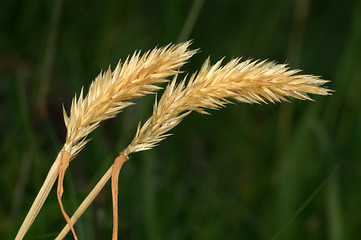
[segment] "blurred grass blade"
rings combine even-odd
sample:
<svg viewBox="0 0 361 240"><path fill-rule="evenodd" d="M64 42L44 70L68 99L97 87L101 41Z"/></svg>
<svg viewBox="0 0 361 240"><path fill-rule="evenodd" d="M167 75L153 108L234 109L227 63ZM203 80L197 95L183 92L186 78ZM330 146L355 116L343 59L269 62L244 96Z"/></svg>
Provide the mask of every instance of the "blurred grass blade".
<svg viewBox="0 0 361 240"><path fill-rule="evenodd" d="M331 177L333 177L335 173L338 169L339 168L339 164L337 164L330 173L329 175L319 186L306 200L297 210L291 218L283 225L279 231L278 230L271 239L272 240L276 240L280 238L281 236L295 220L302 212L312 201L325 186L330 181Z"/></svg>
<svg viewBox="0 0 361 240"><path fill-rule="evenodd" d="M204 0L194 0L190 11L185 22L181 31L178 38L177 42L182 42L188 40L191 33L194 27L196 21L199 15L203 5Z"/></svg>

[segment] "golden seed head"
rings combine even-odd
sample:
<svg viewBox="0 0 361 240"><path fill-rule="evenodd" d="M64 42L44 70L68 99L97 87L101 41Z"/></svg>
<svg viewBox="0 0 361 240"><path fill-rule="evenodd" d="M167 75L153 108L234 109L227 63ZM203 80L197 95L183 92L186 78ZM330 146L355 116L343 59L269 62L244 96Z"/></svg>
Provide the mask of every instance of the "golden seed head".
<svg viewBox="0 0 361 240"><path fill-rule="evenodd" d="M251 103L265 103L268 101L273 103L283 101L288 97L304 100L312 100L307 94L330 95L330 90L320 87L328 81L322 80L318 77L310 75L298 75L299 70L290 70L285 64L276 64L272 62L247 60L242 62L238 59L233 60L221 67L222 59L211 67L209 57L203 65L198 73L192 74L186 84L186 77L176 86L177 74L165 90L159 102L155 102L152 116L146 121L142 127L139 125L134 139L124 152L128 155L131 153L147 150L152 148L169 135L166 133L180 123L182 119L192 111L196 111L202 113L207 113L205 109L218 109L222 107L232 99L242 102Z"/></svg>
<svg viewBox="0 0 361 240"><path fill-rule="evenodd" d="M67 128L67 133L66 142L64 148L74 157L85 145L90 139L86 139L87 135L99 126L100 122L106 119L112 118L126 107L133 103L128 100L152 93L160 88L154 84L165 82L167 77L179 73L179 68L186 63L189 58L196 52L187 50L191 42L186 42L178 45L171 45L161 48L156 48L141 55L139 51L126 59L123 63L119 62L115 69L111 72L110 68L105 72L100 73L90 85L87 95L83 98L83 87L78 98L75 96L72 102L69 118L64 109L64 121Z"/></svg>

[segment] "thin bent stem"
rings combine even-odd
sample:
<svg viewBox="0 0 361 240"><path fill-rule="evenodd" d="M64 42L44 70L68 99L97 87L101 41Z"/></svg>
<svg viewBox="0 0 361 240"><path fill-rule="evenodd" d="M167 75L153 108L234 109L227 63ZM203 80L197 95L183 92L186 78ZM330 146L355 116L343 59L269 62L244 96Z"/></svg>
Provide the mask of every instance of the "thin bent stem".
<svg viewBox="0 0 361 240"><path fill-rule="evenodd" d="M112 169L113 165L112 165L103 176L93 189L80 205L73 215L70 220L70 221L73 226L76 222L89 206L98 194L101 191L112 175ZM70 230L70 228L68 224L67 223L59 234L55 239L56 240L60 240L64 238Z"/></svg>
<svg viewBox="0 0 361 240"><path fill-rule="evenodd" d="M111 179L112 177L111 184L112 192L113 212L113 234L112 238L113 240L117 240L118 238L118 184L119 174L121 169L123 165L129 158L122 152L115 160L113 164L112 170L112 174Z"/></svg>

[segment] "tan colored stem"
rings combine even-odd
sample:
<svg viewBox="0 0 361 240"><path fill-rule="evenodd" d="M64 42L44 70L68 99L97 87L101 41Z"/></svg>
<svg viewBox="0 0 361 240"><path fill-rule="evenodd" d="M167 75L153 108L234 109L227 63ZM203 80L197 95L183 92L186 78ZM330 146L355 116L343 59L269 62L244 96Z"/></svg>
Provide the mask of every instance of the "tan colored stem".
<svg viewBox="0 0 361 240"><path fill-rule="evenodd" d="M115 160L113 164L112 173L112 178L111 183L112 193L113 213L113 234L112 238L113 240L117 240L118 238L118 184L119 174L121 169L123 165L128 159L128 157L123 153L125 152L121 152L120 154Z"/></svg>
<svg viewBox="0 0 361 240"><path fill-rule="evenodd" d="M73 215L70 220L70 221L73 226L76 222L89 206L98 194L103 188L112 175L112 166L111 166L96 185L86 198L84 200L78 208ZM66 224L60 233L55 239L56 240L60 240L64 238L70 230L70 228L68 224Z"/></svg>
<svg viewBox="0 0 361 240"><path fill-rule="evenodd" d="M71 225L70 219L66 212L62 203L63 187L64 178L67 167L68 168L71 157L72 157L70 153L63 149L61 154L62 156L60 162L59 170L59 174L57 190L57 196L60 208L63 215L73 234L74 239L77 240L79 240L78 239L72 224Z"/></svg>
<svg viewBox="0 0 361 240"><path fill-rule="evenodd" d="M22 240L37 216L44 203L52 188L57 178L58 174L61 155L60 151L55 161L51 167L45 180L35 199L22 224L15 238L15 240Z"/></svg>

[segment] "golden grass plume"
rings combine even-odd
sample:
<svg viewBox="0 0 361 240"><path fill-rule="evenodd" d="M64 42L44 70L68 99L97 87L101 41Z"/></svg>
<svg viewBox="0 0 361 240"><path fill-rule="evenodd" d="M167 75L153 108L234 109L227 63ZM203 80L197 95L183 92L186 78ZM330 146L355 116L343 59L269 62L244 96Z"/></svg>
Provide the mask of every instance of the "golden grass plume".
<svg viewBox="0 0 361 240"><path fill-rule="evenodd" d="M135 52L132 56L127 58L124 63L119 62L113 72L109 68L105 73L101 73L91 84L87 95L83 99L83 88L78 98L75 96L72 102L69 118L64 109L64 121L67 128L67 132L66 141L64 147L73 157L82 149L88 140L86 140L87 135L99 126L100 122L106 119L114 117L123 109L132 104L129 100L151 93L160 88L154 84L166 81L166 77L179 73L179 68L196 52L187 50L191 42L188 42L177 45L169 45L163 48L156 48L140 56L140 52Z"/></svg>
<svg viewBox="0 0 361 240"><path fill-rule="evenodd" d="M176 77L166 89L159 102L155 102L152 116L146 121L142 127L138 127L135 138L123 152L127 155L136 152L147 150L152 148L167 136L166 133L178 124L187 115L192 111L196 111L202 113L207 113L205 109L218 109L222 107L232 99L242 102L251 103L265 103L268 101L273 103L285 100L289 97L305 100L311 100L308 94L328 95L330 91L320 86L328 82L312 75L298 75L299 70L289 70L287 65L263 61L262 62L247 60L240 63L240 59L232 60L224 66L221 66L222 60L218 61L215 65L211 66L208 58L205 62L199 72L192 75L187 83L185 77L180 84L176 85Z"/></svg>

